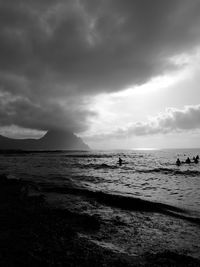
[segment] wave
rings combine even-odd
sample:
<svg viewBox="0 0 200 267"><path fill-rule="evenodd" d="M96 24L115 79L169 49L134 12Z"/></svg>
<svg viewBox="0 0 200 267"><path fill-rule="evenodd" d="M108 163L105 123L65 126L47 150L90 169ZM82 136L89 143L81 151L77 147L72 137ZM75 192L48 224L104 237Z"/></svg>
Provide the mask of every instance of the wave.
<svg viewBox="0 0 200 267"><path fill-rule="evenodd" d="M101 191L93 191L86 188L68 187L50 186L45 188L45 192L52 192L62 194L69 194L82 196L88 198L105 205L131 211L151 212L155 212L174 217L186 220L200 225L200 218L190 216L186 210L167 204L145 200L138 198L127 196L125 195L111 194Z"/></svg>
<svg viewBox="0 0 200 267"><path fill-rule="evenodd" d="M119 169L130 171L137 173L157 173L173 175L192 176L196 176L200 175L200 171L196 170L182 170L175 168L167 168L161 167L157 168L145 169L136 169L133 167L131 167L126 164L122 165L124 166L120 166L117 164L113 165L105 164L106 163L100 164L93 164L95 163L83 164L75 163L74 166L75 167L83 169Z"/></svg>
<svg viewBox="0 0 200 267"><path fill-rule="evenodd" d="M109 165L104 163L102 164L92 164L94 163L86 164L77 164L76 162L75 166L83 169L91 169L89 168L98 169L116 169L120 167L117 165Z"/></svg>
<svg viewBox="0 0 200 267"><path fill-rule="evenodd" d="M180 170L176 169L164 168L160 167L162 168L145 169L140 169L136 170L136 172L141 173L159 173L175 175L180 175L195 176L200 175L200 171L196 170Z"/></svg>

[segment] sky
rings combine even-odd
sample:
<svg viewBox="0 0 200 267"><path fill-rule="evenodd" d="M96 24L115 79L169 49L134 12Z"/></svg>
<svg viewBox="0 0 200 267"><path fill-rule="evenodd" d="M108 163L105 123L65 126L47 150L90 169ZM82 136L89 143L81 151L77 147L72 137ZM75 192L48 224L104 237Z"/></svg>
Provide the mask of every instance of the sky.
<svg viewBox="0 0 200 267"><path fill-rule="evenodd" d="M47 131L53 129L63 129L71 131L81 137L91 148L100 149L168 148L199 147L200 119L200 0L83 0L0 0L0 134L15 138L39 138Z"/></svg>

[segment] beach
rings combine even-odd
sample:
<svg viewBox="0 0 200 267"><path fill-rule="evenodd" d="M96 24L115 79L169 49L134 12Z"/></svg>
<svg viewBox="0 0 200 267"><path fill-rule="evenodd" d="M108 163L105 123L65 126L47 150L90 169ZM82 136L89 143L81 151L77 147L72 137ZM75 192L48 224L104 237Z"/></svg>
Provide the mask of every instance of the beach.
<svg viewBox="0 0 200 267"><path fill-rule="evenodd" d="M0 267L55 267L70 267L189 266L200 266L200 100L200 0L172 0L168 1L126 0L56 0L46 1L42 0L28 1L0 0Z"/></svg>
<svg viewBox="0 0 200 267"><path fill-rule="evenodd" d="M80 153L72 155L68 153L64 154L65 164L76 162L76 173L70 164L71 171L59 176L59 169L52 165L58 155L54 153L46 154L29 153L21 154L1 155L0 197L1 219L0 229L1 234L0 266L200 266L200 247L199 243L200 233L200 220L198 216L198 210L186 209L186 205L172 205L172 200L162 201L140 197L135 194L128 194L120 193L115 190L102 190L102 184L97 184L97 176L105 178L112 167L116 174L120 171L119 176L127 170L128 164L120 169L114 165L101 166L102 156L97 153L95 155ZM41 167L35 167L42 158L46 163L51 161L51 169L48 164L50 176L47 171L45 178ZM23 165L23 174L20 169L22 158L28 167L31 160L32 166L38 173L34 173L29 167L29 175ZM86 163L81 165L83 185L78 174L77 166L82 159ZM147 176L158 174L157 168L146 169ZM161 172L165 172L165 176L170 176L171 169L162 167ZM191 169L189 174L187 169L185 176L194 175L198 170ZM63 167L63 153L56 164ZM114 154L109 154L110 161L117 158ZM84 170L88 171L88 177L84 176ZM176 169L176 176L178 171L183 173L182 169ZM144 159L138 153L138 159ZM3 163L3 157L8 164ZM96 163L91 166L91 160ZM89 186L89 181L94 185Z"/></svg>
<svg viewBox="0 0 200 267"><path fill-rule="evenodd" d="M97 216L80 215L67 209L54 208L49 206L45 201L42 195L29 196L26 188L31 185L21 181L9 180L5 177L1 176L0 182L1 186L1 200L0 204L1 212L1 253L0 262L1 266L88 266L191 266L199 266L200 261L184 254L175 253L173 249L166 248L165 252L159 252L162 250L160 246L163 240L167 238L172 240L180 234L181 228L185 225L177 219L162 216L158 213L151 213L135 212L132 222L134 231L130 234L129 238L134 240L134 248L141 251L143 255L137 256L131 253L127 254L114 246L102 245L103 233L108 238L114 235L119 238L124 238L117 232L116 228L120 229L121 232L126 223L123 218L115 215L112 223L110 222L105 226ZM157 246L157 253L151 253L151 246ZM174 230L168 232L169 228L167 225L173 225ZM120 240L120 242L129 242L129 240ZM98 241L93 240L94 237L98 237ZM85 237L88 233L90 238ZM151 229L151 232L147 232Z"/></svg>

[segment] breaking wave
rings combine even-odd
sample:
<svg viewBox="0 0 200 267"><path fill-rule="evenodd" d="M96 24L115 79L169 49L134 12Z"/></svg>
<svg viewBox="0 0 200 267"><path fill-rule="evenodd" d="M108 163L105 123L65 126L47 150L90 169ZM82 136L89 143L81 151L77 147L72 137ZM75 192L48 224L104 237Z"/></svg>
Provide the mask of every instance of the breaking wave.
<svg viewBox="0 0 200 267"><path fill-rule="evenodd" d="M127 210L133 211L150 212L155 212L178 218L184 219L200 225L200 218L191 216L186 210L167 204L145 200L143 199L132 197L126 195L106 193L107 192L88 190L87 188L69 187L58 187L53 186L53 187L50 186L45 188L45 192L57 193L62 194L68 194L77 195L94 200L95 202L99 202L101 204L122 209Z"/></svg>
<svg viewBox="0 0 200 267"><path fill-rule="evenodd" d="M142 169L138 169L133 166L128 166L128 164L124 164L123 166L119 166L118 164L112 164L114 165L102 163L103 164L96 164L92 163L86 164L75 163L75 165L74 166L81 169L120 169L130 171L137 173L158 173L172 175L194 176L198 176L200 175L200 171L198 170L192 170L186 169L188 170L183 170L175 168L163 168L165 167L153 168L148 169L146 168Z"/></svg>
<svg viewBox="0 0 200 267"><path fill-rule="evenodd" d="M200 171L196 170L181 170L177 169L163 168L154 168L152 169L140 169L136 170L136 172L141 173L160 173L174 175L180 175L195 176L200 175Z"/></svg>
<svg viewBox="0 0 200 267"><path fill-rule="evenodd" d="M120 167L117 165L109 165L104 163L102 164L92 164L94 163L86 164L77 164L76 162L75 166L82 169L91 169L89 168L96 169L116 169Z"/></svg>

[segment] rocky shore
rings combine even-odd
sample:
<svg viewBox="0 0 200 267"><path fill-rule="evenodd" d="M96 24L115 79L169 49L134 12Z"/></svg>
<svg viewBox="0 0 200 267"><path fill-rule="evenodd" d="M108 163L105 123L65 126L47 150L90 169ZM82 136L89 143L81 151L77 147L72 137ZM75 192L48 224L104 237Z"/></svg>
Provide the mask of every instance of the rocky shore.
<svg viewBox="0 0 200 267"><path fill-rule="evenodd" d="M84 234L98 232L102 223L98 216L92 216L85 214L78 214L67 209L55 208L49 206L46 201L44 196L34 188L34 185L29 182L20 180L10 179L3 175L0 178L0 266L96 266L190 266L200 266L200 261L189 256L177 254L173 252L167 251L155 254L148 253L141 257L134 256L118 252L98 245L86 238Z"/></svg>

